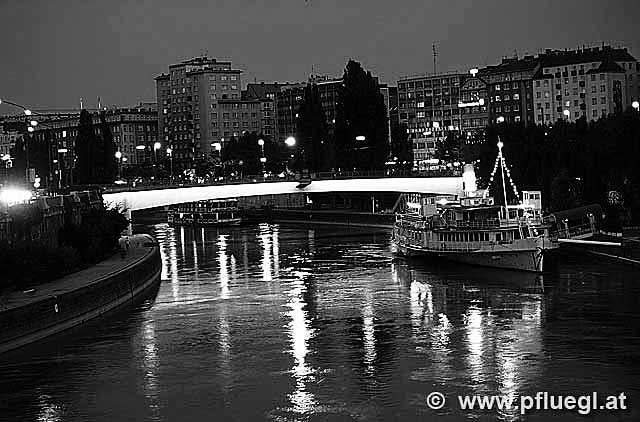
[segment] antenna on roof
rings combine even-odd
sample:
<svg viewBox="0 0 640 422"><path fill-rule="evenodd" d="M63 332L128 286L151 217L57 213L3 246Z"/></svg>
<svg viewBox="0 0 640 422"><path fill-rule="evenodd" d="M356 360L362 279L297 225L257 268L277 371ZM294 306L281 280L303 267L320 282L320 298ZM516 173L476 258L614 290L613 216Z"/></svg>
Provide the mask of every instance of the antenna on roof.
<svg viewBox="0 0 640 422"><path fill-rule="evenodd" d="M433 70L434 76L436 73L436 58L438 54L436 50L436 43L432 44L433 62Z"/></svg>

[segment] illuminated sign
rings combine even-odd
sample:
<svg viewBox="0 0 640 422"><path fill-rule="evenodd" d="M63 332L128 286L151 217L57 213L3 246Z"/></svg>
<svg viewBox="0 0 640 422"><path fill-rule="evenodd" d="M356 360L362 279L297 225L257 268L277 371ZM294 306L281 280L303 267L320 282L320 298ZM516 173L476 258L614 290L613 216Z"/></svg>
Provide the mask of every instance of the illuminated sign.
<svg viewBox="0 0 640 422"><path fill-rule="evenodd" d="M467 107L479 106L483 106L485 103L484 98L483 100L482 98L475 102L470 102L466 103L460 102L458 103L458 107L462 108Z"/></svg>

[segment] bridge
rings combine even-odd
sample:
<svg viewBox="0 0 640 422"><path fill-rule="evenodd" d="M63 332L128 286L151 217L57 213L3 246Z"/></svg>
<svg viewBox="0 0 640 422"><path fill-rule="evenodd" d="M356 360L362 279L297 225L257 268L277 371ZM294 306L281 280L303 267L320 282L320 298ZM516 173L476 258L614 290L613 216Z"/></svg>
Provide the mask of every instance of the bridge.
<svg viewBox="0 0 640 422"><path fill-rule="evenodd" d="M253 196L298 193L323 193L356 192L369 193L384 192L437 194L448 195L454 194L459 195L462 191L462 177L392 177L313 180L308 184L297 181L262 181L251 183L219 184L188 186L165 186L137 188L125 187L108 191L103 196L106 203L126 208L128 212L202 200L245 197Z"/></svg>

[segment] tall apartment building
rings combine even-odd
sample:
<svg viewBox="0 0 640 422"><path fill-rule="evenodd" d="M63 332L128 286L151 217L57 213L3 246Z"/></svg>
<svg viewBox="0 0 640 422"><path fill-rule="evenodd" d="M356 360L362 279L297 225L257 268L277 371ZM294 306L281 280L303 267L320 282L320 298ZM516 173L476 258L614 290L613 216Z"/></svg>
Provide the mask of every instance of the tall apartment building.
<svg viewBox="0 0 640 422"><path fill-rule="evenodd" d="M500 64L486 67L479 70L478 77L485 82L488 96L488 123L494 124L500 121L516 123L520 122L526 125L534 124L533 99L533 78L541 65L541 58L528 55L521 58L515 57L503 58Z"/></svg>
<svg viewBox="0 0 640 422"><path fill-rule="evenodd" d="M250 113L258 113L260 104L256 102L243 101L241 97L241 70L233 69L231 61L222 61L204 56L194 58L169 66L169 73L155 77L158 108L158 127L164 149L167 145L172 148L175 168L180 170L192 167L194 159L203 157L211 153L214 149L213 145L218 142L224 143L227 138L239 136L245 123L251 128ZM242 120L243 113L247 113L247 120Z"/></svg>
<svg viewBox="0 0 640 422"><path fill-rule="evenodd" d="M248 99L260 100L261 104L261 123L262 133L265 135L281 141L287 137L281 137L278 131L278 110L276 98L281 91L297 84L281 83L276 82L272 83L260 82L262 83L251 83L247 84L247 89L243 92L243 96Z"/></svg>
<svg viewBox="0 0 640 422"><path fill-rule="evenodd" d="M640 97L640 65L636 59L628 53L627 49L618 49L607 46L566 51L554 50L547 50L541 56L541 67L534 76L533 92L535 107L535 122L539 124L551 124L559 119L574 121L582 117L588 120L594 120L612 113L619 113Z"/></svg>
<svg viewBox="0 0 640 422"><path fill-rule="evenodd" d="M412 76L403 78L398 81L398 100L399 122L406 124L409 139L413 141L414 165L423 169L435 152L437 141L443 139L451 131L459 131L461 127L462 114L459 105L462 85L465 79L466 75L459 73L443 73L439 74Z"/></svg>
<svg viewBox="0 0 640 422"><path fill-rule="evenodd" d="M465 77L460 90L460 99L458 103L461 119L461 130L463 135L467 140L477 133L484 134L485 129L489 122L489 118L488 105L489 101L487 84L482 77L477 76L477 71L474 70L470 75Z"/></svg>

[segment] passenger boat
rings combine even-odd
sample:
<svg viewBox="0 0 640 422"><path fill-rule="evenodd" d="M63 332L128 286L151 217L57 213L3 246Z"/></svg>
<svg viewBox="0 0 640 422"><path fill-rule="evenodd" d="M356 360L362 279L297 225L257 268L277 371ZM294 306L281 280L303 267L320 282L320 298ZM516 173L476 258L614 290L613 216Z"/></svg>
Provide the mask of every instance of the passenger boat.
<svg viewBox="0 0 640 422"><path fill-rule="evenodd" d="M551 227L542 216L540 191L523 191L523 201L516 205L500 206L495 204L493 198L488 196L488 190L476 190L473 165L466 165L463 177L464 194L459 198L455 196L430 196L422 194L405 194L403 211L397 213L393 230L392 247L394 252L405 256L437 257L473 265L537 272L543 271L545 253L558 248L557 235L550 232ZM500 165L503 165L502 144L498 143ZM506 205L506 191L503 184Z"/></svg>
<svg viewBox="0 0 640 422"><path fill-rule="evenodd" d="M241 220L237 199L216 199L214 200L206 200L175 205L170 207L167 217L169 224L176 225L217 226L230 225L236 225L240 224Z"/></svg>

